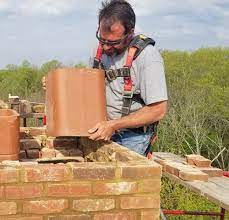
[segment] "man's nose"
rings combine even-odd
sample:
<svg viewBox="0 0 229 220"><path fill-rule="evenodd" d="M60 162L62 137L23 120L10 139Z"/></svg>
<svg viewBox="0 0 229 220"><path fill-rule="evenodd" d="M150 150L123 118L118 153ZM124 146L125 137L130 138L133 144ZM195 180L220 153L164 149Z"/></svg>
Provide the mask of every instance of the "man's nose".
<svg viewBox="0 0 229 220"><path fill-rule="evenodd" d="M105 44L104 43L103 48L104 50L108 50L112 48L112 46Z"/></svg>

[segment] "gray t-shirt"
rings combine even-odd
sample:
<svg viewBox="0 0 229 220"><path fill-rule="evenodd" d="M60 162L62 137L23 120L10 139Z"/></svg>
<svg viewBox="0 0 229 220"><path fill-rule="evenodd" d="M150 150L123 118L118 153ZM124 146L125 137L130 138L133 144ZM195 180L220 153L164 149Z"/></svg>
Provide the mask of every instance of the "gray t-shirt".
<svg viewBox="0 0 229 220"><path fill-rule="evenodd" d="M144 49L141 53L133 62L131 69L131 76L133 83L134 90L134 94L140 94L142 100L144 101L145 105L149 105L154 103L163 101L168 100L166 83L164 69L164 65L163 60L160 54L156 48L150 45ZM121 117L121 111L123 103L124 80L122 77L118 77L117 79L111 82L106 81L106 89L107 111L109 119L116 119ZM120 55L108 56L103 54L102 58L102 62L106 70L111 69L117 69L121 68L125 65L128 51L126 51ZM138 103L140 102L133 101L131 108L130 113L134 112L142 108L143 104ZM90 60L90 66L93 66L94 53Z"/></svg>

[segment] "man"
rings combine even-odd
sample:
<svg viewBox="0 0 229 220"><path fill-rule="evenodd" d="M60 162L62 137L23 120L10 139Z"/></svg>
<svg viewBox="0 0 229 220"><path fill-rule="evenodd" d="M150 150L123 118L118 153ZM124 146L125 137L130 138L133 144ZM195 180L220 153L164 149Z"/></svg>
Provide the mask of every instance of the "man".
<svg viewBox="0 0 229 220"><path fill-rule="evenodd" d="M97 33L97 37L100 43L97 53L98 59L94 59L94 65L91 59L91 66L98 68L102 68L106 70L106 92L108 120L99 123L89 130L90 136L89 138L93 140L112 140L140 154L144 155L149 146L155 127L155 123L159 121L165 116L167 109L167 93L163 61L160 54L153 45L153 41L148 39L150 43L143 45L142 51L133 59L136 52L132 50L130 46L133 42L135 38L134 29L135 31L135 14L130 4L124 0L111 0L102 3L102 8L99 13L99 25ZM121 77L110 77L109 72L122 72L124 66L130 70L130 75L120 74ZM132 88L128 91L128 85ZM147 38L140 36L143 40ZM130 105L128 110L126 107Z"/></svg>

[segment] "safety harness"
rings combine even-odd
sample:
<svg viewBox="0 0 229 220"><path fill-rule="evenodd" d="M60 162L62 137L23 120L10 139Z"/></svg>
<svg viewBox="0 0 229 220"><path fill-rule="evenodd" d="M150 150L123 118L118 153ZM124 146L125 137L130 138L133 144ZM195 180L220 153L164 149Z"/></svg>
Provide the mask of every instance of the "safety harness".
<svg viewBox="0 0 229 220"><path fill-rule="evenodd" d="M136 35L138 36L134 37L130 44L128 48L128 53L127 57L126 62L123 68L112 70L114 69L105 70L106 77L109 82L113 81L119 77L123 77L124 79L123 100L123 105L121 110L122 116L122 117L128 115L130 112L130 110L133 99L138 100L141 102L139 98L139 95L135 95L133 92L133 87L130 70L133 62L148 45L152 45L152 46L156 45L154 40L143 35ZM104 69L103 65L101 61L103 52L103 49L101 44L99 44L96 55L94 59L94 63L93 68L102 69Z"/></svg>
<svg viewBox="0 0 229 220"><path fill-rule="evenodd" d="M141 103L145 103L143 101L138 94L134 94L133 87L133 83L131 77L131 72L130 72L132 65L133 61L138 57L145 48L149 45L155 46L155 42L154 40L143 35L136 35L130 43L128 47L128 53L127 57L126 62L123 68L113 70L113 69L106 70L105 69L103 65L101 61L103 53L103 48L101 44L99 44L96 55L94 59L94 61L93 68L102 69L104 69L105 71L105 75L108 82L111 82L119 77L123 77L124 81L123 96L123 105L121 110L122 116L122 117L128 115L130 112L131 105L133 100L135 100ZM147 152L147 156L149 159L149 154L151 154L151 147L149 146L150 149L147 149L146 154ZM151 140L156 140L156 139L155 133ZM155 131L156 129L156 124L155 126Z"/></svg>

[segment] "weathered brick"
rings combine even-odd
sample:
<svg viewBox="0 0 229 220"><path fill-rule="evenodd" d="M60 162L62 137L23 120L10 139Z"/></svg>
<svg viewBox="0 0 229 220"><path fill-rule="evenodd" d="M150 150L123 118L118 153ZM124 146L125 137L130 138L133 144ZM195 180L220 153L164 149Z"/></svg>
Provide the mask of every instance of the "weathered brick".
<svg viewBox="0 0 229 220"><path fill-rule="evenodd" d="M35 214L43 214L60 213L64 211L64 210L68 208L68 201L63 199L59 200L51 200L41 201L43 200L37 201L25 201L23 204L23 213L25 213L30 214L28 213Z"/></svg>
<svg viewBox="0 0 229 220"><path fill-rule="evenodd" d="M159 210L156 210L152 211L145 211L141 212L141 220L158 220L160 219L160 215Z"/></svg>
<svg viewBox="0 0 229 220"><path fill-rule="evenodd" d="M25 159L27 159L26 151L24 150L20 150L19 155L20 160Z"/></svg>
<svg viewBox="0 0 229 220"><path fill-rule="evenodd" d="M133 165L129 165L127 164L121 167L121 178L126 179L135 179L157 178L155 179L161 178L162 172L162 167L156 163L154 162L150 163L140 164Z"/></svg>
<svg viewBox="0 0 229 220"><path fill-rule="evenodd" d="M217 168L211 167L202 167L198 168L201 169L199 170L209 175L209 177L219 177L223 176L223 170Z"/></svg>
<svg viewBox="0 0 229 220"><path fill-rule="evenodd" d="M26 154L26 158L29 159L36 159L40 158L41 154L39 149L27 149L26 151L25 149Z"/></svg>
<svg viewBox="0 0 229 220"><path fill-rule="evenodd" d="M5 160L0 163L4 166L13 167L20 167L21 165L19 161Z"/></svg>
<svg viewBox="0 0 229 220"><path fill-rule="evenodd" d="M202 181L208 181L208 174L204 173L200 171L198 172L199 171L194 172L184 171L180 171L179 174L179 178L183 179L181 180L189 181L193 181L197 180Z"/></svg>
<svg viewBox="0 0 229 220"><path fill-rule="evenodd" d="M143 192L147 193L148 192L155 193L159 193L161 188L161 181L159 180L145 180L140 182L139 181L138 187L138 191L142 193Z"/></svg>
<svg viewBox="0 0 229 220"><path fill-rule="evenodd" d="M101 213L95 214L94 219L95 220L137 220L137 216L136 213L132 212L118 212L116 213Z"/></svg>
<svg viewBox="0 0 229 220"><path fill-rule="evenodd" d="M41 158L54 158L56 155L56 153L54 149L46 147L45 147L41 149Z"/></svg>
<svg viewBox="0 0 229 220"><path fill-rule="evenodd" d="M198 167L210 167L211 165L211 160L207 159L200 155L190 154L192 155L186 155L186 159L188 164L197 166Z"/></svg>
<svg viewBox="0 0 229 220"><path fill-rule="evenodd" d="M67 184L48 184L47 189L47 195L51 197L71 197L86 196L91 194L91 184L87 183L71 183Z"/></svg>
<svg viewBox="0 0 229 220"><path fill-rule="evenodd" d="M145 158L138 154L134 152L128 151L123 151L119 152L116 152L115 157L116 160L119 161L125 161L123 162L127 161L136 160L136 161L139 160L145 160Z"/></svg>
<svg viewBox="0 0 229 220"><path fill-rule="evenodd" d="M62 181L69 179L69 175L68 170L66 166L62 164L57 164L55 165L51 164L49 165L45 165L29 166L24 168L24 172L22 176L23 181L26 182L35 182Z"/></svg>
<svg viewBox="0 0 229 220"><path fill-rule="evenodd" d="M0 215L11 215L16 214L17 210L17 204L14 202L0 202Z"/></svg>
<svg viewBox="0 0 229 220"><path fill-rule="evenodd" d="M95 195L115 195L128 194L137 192L137 183L135 182L128 182L110 183L105 183L99 182L101 183L95 183L94 186L93 190Z"/></svg>
<svg viewBox="0 0 229 220"><path fill-rule="evenodd" d="M79 215L64 215L54 216L50 216L49 215L48 220L90 220L92 219L90 215L86 214L83 214Z"/></svg>
<svg viewBox="0 0 229 220"><path fill-rule="evenodd" d="M120 205L122 209L140 209L153 208L157 209L160 208L160 196L158 195L154 195L156 196L143 196L123 197L120 199L121 201Z"/></svg>
<svg viewBox="0 0 229 220"><path fill-rule="evenodd" d="M74 138L57 138L49 137L46 141L46 147L51 148L77 148L78 143L76 139Z"/></svg>
<svg viewBox="0 0 229 220"><path fill-rule="evenodd" d="M42 148L41 143L42 142L35 139L21 139L20 142L20 148L21 150L36 149L40 149Z"/></svg>
<svg viewBox="0 0 229 220"><path fill-rule="evenodd" d="M45 105L43 104L36 104L38 105L33 105L32 107L32 111L35 113L45 113Z"/></svg>
<svg viewBox="0 0 229 220"><path fill-rule="evenodd" d="M34 184L32 185L8 186L5 187L5 193L6 199L22 199L33 198L37 198L42 196L43 186L41 185L36 185Z"/></svg>
<svg viewBox="0 0 229 220"><path fill-rule="evenodd" d="M14 217L4 217L4 219L2 220L43 220L43 217L41 216L33 216L25 217L21 216L18 216Z"/></svg>
<svg viewBox="0 0 229 220"><path fill-rule="evenodd" d="M115 200L113 199L84 199L82 200L74 200L73 203L73 210L84 212L99 211L104 211L111 210L115 208Z"/></svg>
<svg viewBox="0 0 229 220"><path fill-rule="evenodd" d="M115 179L115 167L113 166L107 165L106 163L100 164L96 163L90 164L92 163L77 164L76 162L73 166L73 175L75 179L86 180L108 180Z"/></svg>
<svg viewBox="0 0 229 220"><path fill-rule="evenodd" d="M20 127L20 137L21 139L29 137L44 135L46 134L46 128L44 127Z"/></svg>
<svg viewBox="0 0 229 220"><path fill-rule="evenodd" d="M0 183L13 183L18 181L19 179L19 169L11 167L5 167L1 169L0 170Z"/></svg>

